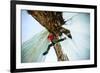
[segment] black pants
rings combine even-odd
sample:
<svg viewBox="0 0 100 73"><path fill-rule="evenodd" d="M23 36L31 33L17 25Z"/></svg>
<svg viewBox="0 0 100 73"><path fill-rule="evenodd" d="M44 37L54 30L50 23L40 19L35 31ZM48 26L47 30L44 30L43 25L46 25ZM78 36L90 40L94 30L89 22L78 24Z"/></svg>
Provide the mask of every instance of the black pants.
<svg viewBox="0 0 100 73"><path fill-rule="evenodd" d="M65 40L67 38L64 38L60 39L54 42L52 40L52 43L48 45L48 46L47 50L42 54L45 55L46 55L50 49L50 47L54 46L56 43L60 42Z"/></svg>

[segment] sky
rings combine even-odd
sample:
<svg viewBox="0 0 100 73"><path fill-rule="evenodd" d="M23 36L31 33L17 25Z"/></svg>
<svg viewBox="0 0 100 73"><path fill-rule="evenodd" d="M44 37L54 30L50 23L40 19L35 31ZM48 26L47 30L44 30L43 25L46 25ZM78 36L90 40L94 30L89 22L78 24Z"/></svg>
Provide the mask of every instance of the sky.
<svg viewBox="0 0 100 73"><path fill-rule="evenodd" d="M44 29L46 29L40 25L32 16L28 14L26 10L22 10L21 13L21 15L22 19L21 17L22 21L21 24L22 22L22 42L24 42L31 38L32 37L37 33L38 33Z"/></svg>
<svg viewBox="0 0 100 73"><path fill-rule="evenodd" d="M63 12L63 18L67 21L63 27L70 29L72 36L73 39L72 40L70 39L66 36L67 38L68 39L63 42L61 42L62 48L62 49L64 52L64 54L67 54L70 60L80 60L89 59L90 57L90 17L89 13L83 13L67 12ZM30 39L36 34L42 31L43 30L47 30L37 22L32 16L28 14L26 10L22 10L21 13L22 20L21 25L22 23L22 43ZM48 54L45 56L45 60L43 61L48 62L56 62L57 60L57 59L54 48L52 46L51 49L50 49ZM66 20L71 19L68 21ZM67 43L67 47L66 45Z"/></svg>

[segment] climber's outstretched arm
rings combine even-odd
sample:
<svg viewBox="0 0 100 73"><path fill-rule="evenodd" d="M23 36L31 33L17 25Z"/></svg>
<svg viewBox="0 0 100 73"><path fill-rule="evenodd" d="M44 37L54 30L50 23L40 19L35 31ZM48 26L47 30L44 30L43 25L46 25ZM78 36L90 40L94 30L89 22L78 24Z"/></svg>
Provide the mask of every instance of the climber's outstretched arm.
<svg viewBox="0 0 100 73"><path fill-rule="evenodd" d="M65 37L63 38L53 42L50 44L49 45L47 49L43 54L44 55L46 55L50 49L50 47L54 46L56 43L63 41L67 38Z"/></svg>

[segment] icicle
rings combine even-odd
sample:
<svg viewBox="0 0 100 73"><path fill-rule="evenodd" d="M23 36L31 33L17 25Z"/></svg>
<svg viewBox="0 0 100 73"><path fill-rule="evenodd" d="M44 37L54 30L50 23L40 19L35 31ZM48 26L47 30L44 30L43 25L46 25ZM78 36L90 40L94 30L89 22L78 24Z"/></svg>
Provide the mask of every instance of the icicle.
<svg viewBox="0 0 100 73"><path fill-rule="evenodd" d="M71 39L70 40L67 36L67 39L65 41L61 42L62 48L64 53L68 55L69 60L86 60L90 59L90 15L87 13L79 13L79 15L77 14L78 15L74 17L70 20L70 22L69 22L66 23L69 25L65 25L62 27L68 28L71 32L73 38ZM63 15L69 15L69 12L68 14L66 13ZM70 14L72 15L76 14L74 13ZM64 19L68 18L65 16L64 16L65 18ZM71 26L70 23L71 22Z"/></svg>
<svg viewBox="0 0 100 73"><path fill-rule="evenodd" d="M49 32L45 30L42 31L34 36L30 39L22 44L21 55L21 62L24 63L36 62L40 62L44 61L45 57L42 56L44 55L42 55L45 50L47 49L49 42L47 39Z"/></svg>

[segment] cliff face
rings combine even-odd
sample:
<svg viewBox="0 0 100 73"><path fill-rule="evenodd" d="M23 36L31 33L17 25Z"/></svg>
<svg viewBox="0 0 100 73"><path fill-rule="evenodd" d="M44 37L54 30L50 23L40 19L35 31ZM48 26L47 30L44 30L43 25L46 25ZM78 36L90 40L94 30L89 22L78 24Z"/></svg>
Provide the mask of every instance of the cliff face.
<svg viewBox="0 0 100 73"><path fill-rule="evenodd" d="M70 31L69 30L62 27L60 26L64 25L65 22L62 16L62 12L58 12L44 11L34 11L30 10L32 11L28 10L28 13L33 17L44 27L51 33L54 35L55 35L56 38L54 39L58 40L59 39L59 35L60 37L63 32L65 34L68 35L70 34ZM60 61L64 61L69 59L67 57L66 59L62 51L60 43L58 43L54 45L54 48L59 62ZM70 36L71 38L71 35Z"/></svg>
<svg viewBox="0 0 100 73"><path fill-rule="evenodd" d="M44 27L51 33L55 34L53 35L59 34L57 35L61 35L61 33L63 33L67 35L67 34L71 32L69 30L62 27L61 26L65 24L65 22L62 16L62 12L58 12L44 11L32 11L28 10L28 12L31 16L32 14L32 18L33 17Z"/></svg>

